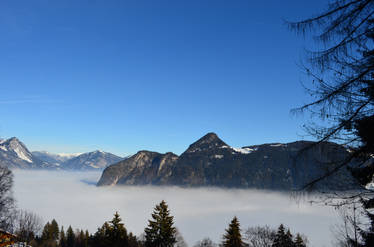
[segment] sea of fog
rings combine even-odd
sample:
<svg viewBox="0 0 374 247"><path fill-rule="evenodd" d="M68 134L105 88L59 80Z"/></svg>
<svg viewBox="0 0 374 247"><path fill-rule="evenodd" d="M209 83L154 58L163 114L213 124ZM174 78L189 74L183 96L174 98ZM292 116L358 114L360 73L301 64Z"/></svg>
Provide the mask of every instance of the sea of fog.
<svg viewBox="0 0 374 247"><path fill-rule="evenodd" d="M40 171L14 171L14 177L15 181L14 192L18 207L31 211L41 216L45 223L55 218L60 225L64 225L65 229L71 224L73 228L88 229L91 234L106 221L111 220L114 213L118 211L127 229L138 235L142 233L153 210L154 206L162 200L166 200L175 219L175 224L188 244L192 246L199 240L208 237L217 242L221 241L224 232L233 216L237 216L243 230L250 226L267 225L278 227L281 222L289 227L292 233L299 232L307 235L310 241L310 246L332 246L333 236L331 230L339 221L337 212L330 207L307 203L306 201L297 202L288 195L279 193L254 190L205 188L189 189L174 187L128 186L106 187L96 187L95 184L101 174L97 172L62 172Z"/></svg>

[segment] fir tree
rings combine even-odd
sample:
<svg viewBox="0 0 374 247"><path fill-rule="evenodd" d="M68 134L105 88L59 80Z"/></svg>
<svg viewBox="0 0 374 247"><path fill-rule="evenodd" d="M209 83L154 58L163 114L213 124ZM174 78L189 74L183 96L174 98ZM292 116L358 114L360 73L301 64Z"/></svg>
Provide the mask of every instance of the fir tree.
<svg viewBox="0 0 374 247"><path fill-rule="evenodd" d="M287 234L283 225L282 223L279 227L274 240L272 247L293 247L294 245L292 238L292 235L289 229L287 230Z"/></svg>
<svg viewBox="0 0 374 247"><path fill-rule="evenodd" d="M121 223L121 219L118 213L116 212L113 219L109 222L105 222L101 228L99 228L92 238L92 244L90 244L94 247L102 247L111 246L116 247L118 246L125 247L129 246L129 241L126 228L125 228L123 223Z"/></svg>
<svg viewBox="0 0 374 247"><path fill-rule="evenodd" d="M229 225L229 227L230 228L226 229L226 233L224 236L223 246L226 247L240 247L244 246L244 245L241 238L240 228L240 224L236 216L235 216Z"/></svg>
<svg viewBox="0 0 374 247"><path fill-rule="evenodd" d="M110 245L114 247L119 246L117 247L124 246L128 246L128 240L127 231L122 222L121 224L121 219L117 211L114 215L114 217L110 223L109 231Z"/></svg>
<svg viewBox="0 0 374 247"><path fill-rule="evenodd" d="M41 238L43 241L51 239L50 227L50 223L48 222L47 222L44 227L42 233Z"/></svg>
<svg viewBox="0 0 374 247"><path fill-rule="evenodd" d="M108 223L109 222L105 222L102 227L98 228L97 232L94 235L92 239L92 246L97 247L104 247L109 245L109 231L110 227Z"/></svg>
<svg viewBox="0 0 374 247"><path fill-rule="evenodd" d="M173 246L176 242L176 229L173 225L173 219L174 217L170 215L170 210L169 212L168 206L163 199L160 204L156 206L152 215L152 220L149 220L148 227L145 228L145 240L146 238L145 245L147 247L169 247Z"/></svg>
<svg viewBox="0 0 374 247"><path fill-rule="evenodd" d="M305 245L304 241L299 233L298 232L295 238L294 245L296 247L306 247L306 243Z"/></svg>
<svg viewBox="0 0 374 247"><path fill-rule="evenodd" d="M83 230L80 230L80 232L77 228L76 234L75 247L84 247L85 238L85 234L84 234Z"/></svg>
<svg viewBox="0 0 374 247"><path fill-rule="evenodd" d="M292 247L294 246L293 237L289 229L288 229L286 234L284 246L287 247Z"/></svg>
<svg viewBox="0 0 374 247"><path fill-rule="evenodd" d="M75 235L73 230L71 226L69 226L66 233L67 237L66 235L66 243L67 247L74 247L75 245Z"/></svg>
<svg viewBox="0 0 374 247"><path fill-rule="evenodd" d="M128 246L131 247L135 247L139 246L138 241L135 235L134 235L130 232L128 235L128 244L129 242Z"/></svg>
<svg viewBox="0 0 374 247"><path fill-rule="evenodd" d="M54 218L51 222L50 227L50 239L57 241L59 238L59 233L60 233L57 221Z"/></svg>
<svg viewBox="0 0 374 247"><path fill-rule="evenodd" d="M90 236L88 230L86 230L85 233L85 238L84 247L88 247L88 244Z"/></svg>
<svg viewBox="0 0 374 247"><path fill-rule="evenodd" d="M59 242L59 246L62 247L67 247L66 238L63 226L61 228Z"/></svg>

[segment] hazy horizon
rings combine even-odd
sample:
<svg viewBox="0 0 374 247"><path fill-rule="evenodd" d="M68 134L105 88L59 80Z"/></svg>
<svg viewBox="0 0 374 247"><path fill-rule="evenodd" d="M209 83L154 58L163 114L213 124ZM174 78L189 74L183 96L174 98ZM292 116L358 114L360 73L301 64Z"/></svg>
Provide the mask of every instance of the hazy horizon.
<svg viewBox="0 0 374 247"><path fill-rule="evenodd" d="M276 192L244 189L196 188L190 189L174 187L131 186L99 187L93 185L99 178L101 172L24 171L20 170L14 170L15 178L14 194L19 208L29 210L41 216L45 223L54 219L66 229L70 224L74 228L88 229L90 233L94 233L105 221L111 220L114 213L118 211L122 218L127 229L138 235L142 233L153 210L154 206L162 200L166 200L175 219L175 224L190 247L204 237L208 237L219 243L223 234L233 216L238 216L243 231L249 226L266 225L276 228L282 223L289 227L292 233L300 232L308 237L312 246L331 246L332 236L330 229L338 222L337 213L331 208L309 203L302 201L298 203L291 199L290 195Z"/></svg>

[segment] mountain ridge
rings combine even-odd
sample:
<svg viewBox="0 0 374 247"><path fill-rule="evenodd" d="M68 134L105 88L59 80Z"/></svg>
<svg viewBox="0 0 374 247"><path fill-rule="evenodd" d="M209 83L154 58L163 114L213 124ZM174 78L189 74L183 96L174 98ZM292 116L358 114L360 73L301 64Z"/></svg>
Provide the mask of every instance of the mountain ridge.
<svg viewBox="0 0 374 247"><path fill-rule="evenodd" d="M112 165L106 168L97 184L99 186L123 184L124 185L172 185L193 187L210 186L280 190L292 190L300 188L308 182L323 174L324 164L331 163L329 169L337 165L332 163L336 161L342 161L349 155L345 147L335 143L327 142L305 149L315 143L311 141L299 141L288 143L273 143L247 146L236 148L229 146L214 133L209 133L187 147L181 155L169 160L164 159L165 154L156 153L159 158L164 160L165 169L160 174L155 171L159 165L159 161L154 159L152 155L141 157L135 162L142 163L144 168L149 166L149 170L142 169L133 164L134 160L130 158ZM356 188L356 183L347 171L340 171L330 179L322 182L321 186L325 188L329 187L335 190L347 187ZM303 148L307 151L300 153ZM146 154L150 151L142 151Z"/></svg>
<svg viewBox="0 0 374 247"><path fill-rule="evenodd" d="M0 166L5 166L11 169L36 169L59 170L101 170L110 164L115 163L125 158L123 158L107 152L96 150L91 152L76 154L55 154L45 151L36 151L30 152L27 148L25 144L15 137L12 137L7 139L0 139Z"/></svg>

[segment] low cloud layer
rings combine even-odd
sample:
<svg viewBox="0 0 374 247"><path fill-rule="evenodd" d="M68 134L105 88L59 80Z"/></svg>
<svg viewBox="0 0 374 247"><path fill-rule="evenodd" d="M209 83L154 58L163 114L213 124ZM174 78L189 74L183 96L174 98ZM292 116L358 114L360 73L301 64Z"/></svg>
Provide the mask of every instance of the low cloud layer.
<svg viewBox="0 0 374 247"><path fill-rule="evenodd" d="M46 221L55 218L59 224L76 228L88 229L92 233L106 221L111 220L114 213L118 210L128 230L138 235L142 233L155 205L162 200L166 200L175 219L175 223L187 242L191 246L206 236L217 242L221 241L225 229L233 216L238 216L242 229L252 226L261 225L269 225L276 228L282 223L289 227L293 233L299 232L308 236L312 246L332 246L332 238L331 227L338 222L337 214L332 208L309 204L305 202L298 203L285 194L252 190L229 190L213 188L195 189L186 189L174 187L138 187L134 186L118 187L97 187L93 184L101 177L99 172L59 172L37 171L15 171L15 180L14 195L20 208L26 209L38 214Z"/></svg>

